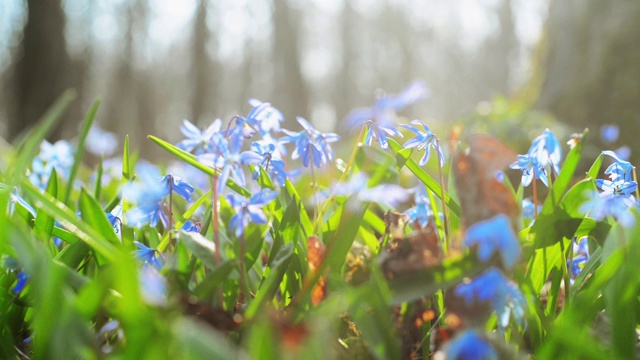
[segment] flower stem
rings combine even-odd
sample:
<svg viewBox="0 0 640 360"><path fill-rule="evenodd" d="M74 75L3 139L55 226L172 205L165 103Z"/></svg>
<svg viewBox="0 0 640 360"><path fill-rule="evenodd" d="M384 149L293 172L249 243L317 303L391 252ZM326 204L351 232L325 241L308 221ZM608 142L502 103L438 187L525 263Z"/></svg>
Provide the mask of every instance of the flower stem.
<svg viewBox="0 0 640 360"><path fill-rule="evenodd" d="M345 168L343 173L338 181L339 183L344 182L353 164L358 149L361 145L361 141L366 125L363 125L359 134L356 142L353 149L348 162ZM323 206L320 210L313 229L313 234L317 234L324 212L328 209L329 205L335 196L335 187L331 192L330 196L328 197Z"/></svg>
<svg viewBox="0 0 640 360"><path fill-rule="evenodd" d="M239 240L240 242L240 256L239 260L240 270L240 285L242 290L244 294L245 304L248 303L251 297L251 293L248 281L248 274L246 270L245 259L245 254L246 250L244 234L243 233Z"/></svg>
<svg viewBox="0 0 640 360"><path fill-rule="evenodd" d="M216 265L219 265L221 260L219 246L220 248L219 239L219 227L218 204L218 176L216 171L212 178L212 218L213 236L213 240L215 247L215 257Z"/></svg>
<svg viewBox="0 0 640 360"><path fill-rule="evenodd" d="M638 180L637 173L636 171L636 167L634 165L632 168L633 178L633 179L637 184ZM639 199L640 199L640 190L637 186L636 188L636 198Z"/></svg>
<svg viewBox="0 0 640 360"><path fill-rule="evenodd" d="M534 171L533 182L533 191L534 211L534 219L537 219L538 213L538 202L537 189L537 185L536 170L534 166L533 173Z"/></svg>
<svg viewBox="0 0 640 360"><path fill-rule="evenodd" d="M448 252L450 248L449 237L450 232L447 212L447 208L445 198L444 179L442 167L439 166L439 176L441 191L441 195L443 218L443 222L445 242L446 247Z"/></svg>
<svg viewBox="0 0 640 360"><path fill-rule="evenodd" d="M315 174L314 170L313 155L312 146L310 143L308 146L310 167L312 183L313 195L315 205L315 209L316 223L322 222L320 216L322 216L320 209L320 205L317 198L318 188L317 180ZM314 231L315 234L315 228Z"/></svg>

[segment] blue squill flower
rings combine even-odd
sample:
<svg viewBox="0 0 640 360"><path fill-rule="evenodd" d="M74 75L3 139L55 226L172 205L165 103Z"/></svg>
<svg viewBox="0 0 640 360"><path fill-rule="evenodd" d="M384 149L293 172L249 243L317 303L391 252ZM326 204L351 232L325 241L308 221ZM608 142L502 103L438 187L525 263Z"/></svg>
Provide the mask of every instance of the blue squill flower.
<svg viewBox="0 0 640 360"><path fill-rule="evenodd" d="M611 181L617 181L621 179L628 182L632 181L632 177L634 166L629 162L619 157L617 153L608 150L606 151L602 151L602 155L606 155L612 157L615 161L605 170L605 174L609 176Z"/></svg>
<svg viewBox="0 0 640 360"><path fill-rule="evenodd" d="M277 196L277 192L264 189L254 195L249 199L239 195L233 194L229 194L227 198L230 204L234 209L236 213L231 219L229 225L232 230L234 230L237 237L242 238L246 227L251 222L257 224L266 224L267 220L267 216L262 208L272 201Z"/></svg>
<svg viewBox="0 0 640 360"><path fill-rule="evenodd" d="M304 167L308 167L312 158L315 167L319 167L323 164L327 164L333 160L333 150L329 144L340 139L338 135L334 133L322 133L315 129L308 121L301 117L296 118L304 130L297 133L286 130L282 130L288 135L280 139L279 143L286 143L293 142L296 148L292 154L292 160L301 157Z"/></svg>
<svg viewBox="0 0 640 360"><path fill-rule="evenodd" d="M524 155L518 155L518 160L509 166L510 168L520 170L522 171L521 183L523 187L527 187L531 183L535 175L535 179L540 179L548 187L548 179L547 175L546 170L541 164L537 162L537 158L528 154Z"/></svg>
<svg viewBox="0 0 640 360"><path fill-rule="evenodd" d="M138 259L150 265L159 270L161 270L163 266L162 256L161 252L155 249L150 248L143 244L135 240L134 243L139 250L133 251Z"/></svg>
<svg viewBox="0 0 640 360"><path fill-rule="evenodd" d="M194 223L193 221L189 220L188 219L180 229L186 232L197 232L199 233L201 231L202 225L201 223Z"/></svg>
<svg viewBox="0 0 640 360"><path fill-rule="evenodd" d="M522 214L524 218L533 219L535 216L535 203L528 198L524 198L522 202ZM538 215L540 213L542 209L542 205L538 205L537 211Z"/></svg>
<svg viewBox="0 0 640 360"><path fill-rule="evenodd" d="M265 103L255 99L250 99L248 103L256 109L261 110L249 114L248 118L252 116L258 124L261 134L266 134L272 132L278 133L281 129L280 125L284 120L283 114L269 103Z"/></svg>
<svg viewBox="0 0 640 360"><path fill-rule="evenodd" d="M589 250L588 245L588 237L583 237L580 239L574 238L572 242L573 244L573 258L567 260L567 266L570 267L571 275L571 284L576 279L590 258Z"/></svg>
<svg viewBox="0 0 640 360"><path fill-rule="evenodd" d="M451 360L498 360L498 356L496 352L487 341L474 330L467 330L457 335L454 339L453 339L445 344L445 349L446 359Z"/></svg>
<svg viewBox="0 0 640 360"><path fill-rule="evenodd" d="M203 131L187 120L183 120L183 123L180 128L183 135L188 138L181 141L177 144L179 148L188 152L193 152L198 155L211 150L211 145L210 143L214 134L220 131L221 127L221 119L217 119Z"/></svg>
<svg viewBox="0 0 640 360"><path fill-rule="evenodd" d="M244 138L242 127L237 126L230 129L228 138L219 133L215 134L212 139L212 144L215 146L213 152L200 155L197 159L203 164L221 170L218 182L218 193L222 193L226 185L227 180L231 177L235 182L241 186L245 186L246 182L243 166L251 164L255 165L261 161L261 156L251 151L241 151Z"/></svg>
<svg viewBox="0 0 640 360"><path fill-rule="evenodd" d="M405 143L403 147L406 148L412 148L417 147L417 151L425 150L425 153L418 164L423 167L427 162L430 156L430 152L431 148L435 149L438 153L438 160L440 168L444 166L444 158L443 151L439 143L439 139L432 133L427 125L418 120L413 120L411 124L423 126L424 132L415 126L403 124L401 126L415 133L417 135Z"/></svg>
<svg viewBox="0 0 640 360"><path fill-rule="evenodd" d="M195 190L193 186L181 180L181 178L170 174L168 174L163 177L160 180L161 185L164 189L167 195L172 191L183 197L186 201L191 202L191 195Z"/></svg>
<svg viewBox="0 0 640 360"><path fill-rule="evenodd" d="M528 153L531 156L536 158L536 162L545 169L549 166L553 169L556 174L558 174L560 170L559 166L562 155L562 151L560 143L553 133L549 129L545 129L543 133L534 140Z"/></svg>
<svg viewBox="0 0 640 360"><path fill-rule="evenodd" d="M273 180L281 186L284 186L285 181L288 176L285 163L275 155L276 149L275 145L271 143L267 144L260 141L252 142L251 151L262 157L261 160L258 164L258 166L264 169L271 178ZM260 171L257 166L252 175L254 180L258 178Z"/></svg>
<svg viewBox="0 0 640 360"><path fill-rule="evenodd" d="M464 238L464 245L468 247L476 245L478 249L478 256L479 260L484 262L490 259L493 254L498 252L501 257L503 264L508 268L512 268L520 257L520 245L517 236L513 231L510 224L509 218L503 214L499 214L491 219L479 222L471 226L466 232Z"/></svg>
<svg viewBox="0 0 640 360"><path fill-rule="evenodd" d="M501 317L499 326L506 327L512 314L514 319L519 325L523 325L525 300L517 287L508 281L501 271L495 268L491 268L468 282L462 283L455 288L455 294L463 299L468 306L473 306L474 302L486 303L490 303L494 311Z"/></svg>
<svg viewBox="0 0 640 360"><path fill-rule="evenodd" d="M428 222L433 215L431 208L430 202L424 186L420 185L416 189L414 198L415 206L405 211L405 215L409 216L410 220L413 222L418 222L423 229L428 223Z"/></svg>
<svg viewBox="0 0 640 360"><path fill-rule="evenodd" d="M159 273L157 268L143 265L140 270L139 278L141 289L140 287L142 298L148 303L157 306L162 306L166 304L167 292L167 280Z"/></svg>

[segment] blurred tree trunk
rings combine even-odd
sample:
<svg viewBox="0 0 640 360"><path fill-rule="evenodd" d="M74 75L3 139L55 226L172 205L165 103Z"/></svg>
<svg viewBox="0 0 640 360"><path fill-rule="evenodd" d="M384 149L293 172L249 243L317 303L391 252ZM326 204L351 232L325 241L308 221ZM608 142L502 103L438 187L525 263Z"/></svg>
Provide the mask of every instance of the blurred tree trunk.
<svg viewBox="0 0 640 360"><path fill-rule="evenodd" d="M151 70L142 69L134 67L134 63L138 60L137 51L142 51L142 47L146 46L146 24L149 11L148 5L145 0L136 0L125 9L126 13L127 25L123 41L124 45L118 66L109 84L105 111L108 122L107 129L129 135L132 144L145 144L146 136L155 132L156 122L156 106L153 94L154 89L151 79ZM144 155L157 149L146 146Z"/></svg>
<svg viewBox="0 0 640 360"><path fill-rule="evenodd" d="M531 84L539 84L536 106L553 111L562 121L579 128L590 127L596 134L603 123L614 123L621 126L620 144L627 144L637 155L640 150L640 144L634 139L640 129L640 56L640 1L634 0L563 0L550 2L547 34L541 45L539 63Z"/></svg>
<svg viewBox="0 0 640 360"><path fill-rule="evenodd" d="M274 56L275 76L275 94L273 104L284 113L287 123L285 127L297 129L297 124L294 120L296 115L307 118L310 116L308 109L309 103L309 93L302 73L299 46L299 32L302 28L299 21L301 14L296 13L300 10L290 7L287 0L274 0L274 14L273 19L275 52Z"/></svg>
<svg viewBox="0 0 640 360"><path fill-rule="evenodd" d="M7 129L8 138L12 139L21 132L35 123L38 119L62 92L68 88L75 87L80 92L78 88L82 83L82 74L74 68L74 64L66 50L66 44L64 34L66 18L59 0L28 0L28 19L24 29L21 50L15 66L14 85L15 93L12 116ZM77 122L81 117L80 101L75 101L64 117L63 121L73 120ZM50 136L54 139L61 137L61 126Z"/></svg>
<svg viewBox="0 0 640 360"><path fill-rule="evenodd" d="M210 83L210 62L206 50L206 46L209 39L209 33L207 25L207 0L200 0L198 6L195 18L193 36L192 41L193 61L191 69L192 73L193 87L191 117L191 121L197 124L205 114L207 110L207 103L211 97L208 91Z"/></svg>

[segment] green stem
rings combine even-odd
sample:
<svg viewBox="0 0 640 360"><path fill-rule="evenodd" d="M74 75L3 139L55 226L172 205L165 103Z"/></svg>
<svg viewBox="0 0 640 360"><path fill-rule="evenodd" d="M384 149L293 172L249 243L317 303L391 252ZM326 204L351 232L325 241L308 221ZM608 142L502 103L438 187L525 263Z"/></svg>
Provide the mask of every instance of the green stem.
<svg viewBox="0 0 640 360"><path fill-rule="evenodd" d="M251 297L251 293L248 281L248 274L246 270L245 259L245 244L244 233L240 238L240 256L239 260L240 268L240 286L244 293L245 303L246 304L248 303Z"/></svg>
<svg viewBox="0 0 640 360"><path fill-rule="evenodd" d="M365 126L364 124L357 138L358 140L355 145L353 149L348 162L345 168L343 173L338 181L340 183L346 179L355 159L355 156L359 147L362 146L361 140L364 133ZM330 204L335 196L335 189L333 189L330 195L325 202L319 213L315 223L314 222L313 234L317 234L322 219L324 214L327 210Z"/></svg>
<svg viewBox="0 0 640 360"><path fill-rule="evenodd" d="M221 261L219 246L220 248L219 235L219 227L218 204L218 194L217 190L218 184L218 177L217 172L212 178L212 220L213 234L213 238L215 249L215 257L216 265L219 265Z"/></svg>

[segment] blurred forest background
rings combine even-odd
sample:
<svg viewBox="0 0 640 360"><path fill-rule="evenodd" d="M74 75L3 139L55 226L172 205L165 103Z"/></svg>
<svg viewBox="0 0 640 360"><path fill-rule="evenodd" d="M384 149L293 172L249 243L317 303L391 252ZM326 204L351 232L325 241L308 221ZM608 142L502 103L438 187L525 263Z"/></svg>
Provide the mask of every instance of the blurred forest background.
<svg viewBox="0 0 640 360"><path fill-rule="evenodd" d="M132 136L132 145L149 158L157 150L144 138L151 133L175 142L181 138L178 129L183 117L203 127L218 117L227 120L233 115L249 112L248 98L269 101L283 112L290 128L296 128L295 114L311 120L320 130L344 132L343 121L352 108L372 105L379 88L396 94L415 78L426 82L431 90L430 99L416 104L403 114L443 125L464 119L512 122L511 131L522 130L530 110L547 112L576 131L588 126L597 132L603 124L619 124L622 130L620 139L608 148L626 144L640 155L640 143L634 140L640 125L640 1L633 0L238 0L0 0L0 135L10 141L35 121L65 88L75 88L79 96L54 138L74 136L85 111L97 96L104 100L97 121L105 130ZM502 94L504 100L492 101ZM503 115L490 117L500 110Z"/></svg>

